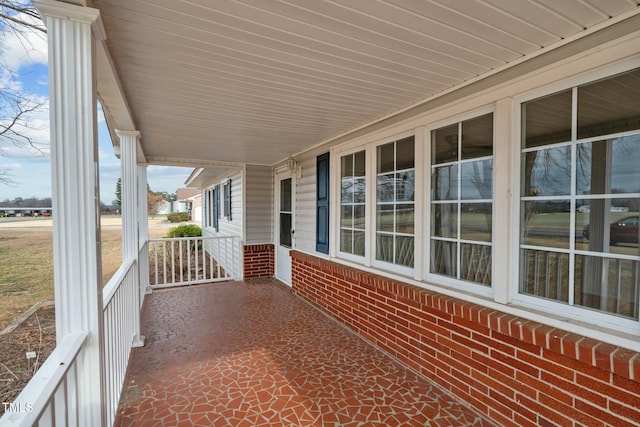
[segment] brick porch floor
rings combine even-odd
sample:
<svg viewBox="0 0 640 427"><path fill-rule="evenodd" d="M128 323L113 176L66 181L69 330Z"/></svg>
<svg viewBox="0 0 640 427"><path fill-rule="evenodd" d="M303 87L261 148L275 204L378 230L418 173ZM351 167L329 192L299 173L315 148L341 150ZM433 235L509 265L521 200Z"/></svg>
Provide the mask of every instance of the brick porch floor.
<svg viewBox="0 0 640 427"><path fill-rule="evenodd" d="M133 350L115 426L396 426L487 426L492 424L455 399L329 318L273 280L257 280L246 282L230 282L159 291L147 296L144 304L142 326L146 341L145 347Z"/></svg>

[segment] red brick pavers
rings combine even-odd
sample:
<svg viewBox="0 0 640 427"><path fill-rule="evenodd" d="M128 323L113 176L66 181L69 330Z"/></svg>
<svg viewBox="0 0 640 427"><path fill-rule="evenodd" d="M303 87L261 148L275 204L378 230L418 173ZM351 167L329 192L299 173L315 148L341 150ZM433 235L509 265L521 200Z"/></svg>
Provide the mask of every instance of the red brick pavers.
<svg viewBox="0 0 640 427"><path fill-rule="evenodd" d="M147 296L144 304L142 326L146 341L145 347L133 350L115 426L122 426L402 426L487 426L492 424L422 377L416 374L291 293L272 278L246 282L230 282L159 291Z"/></svg>

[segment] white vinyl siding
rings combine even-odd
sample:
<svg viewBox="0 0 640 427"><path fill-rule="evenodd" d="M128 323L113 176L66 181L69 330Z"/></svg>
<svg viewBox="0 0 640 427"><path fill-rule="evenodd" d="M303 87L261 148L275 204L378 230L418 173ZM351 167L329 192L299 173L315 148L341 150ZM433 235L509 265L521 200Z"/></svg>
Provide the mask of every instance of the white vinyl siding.
<svg viewBox="0 0 640 427"><path fill-rule="evenodd" d="M245 201L246 199L246 208L245 213L246 217L245 228L245 243L250 244L267 243L272 242L273 224L273 171L271 167L267 166L263 166L247 165L245 174L246 188ZM237 212L233 212L234 217Z"/></svg>
<svg viewBox="0 0 640 427"><path fill-rule="evenodd" d="M208 188L212 190L218 183L220 186L220 197L221 209L219 221L219 231L217 235L240 236L244 239L243 233L243 220L244 216L243 201L243 174L241 169L224 175L220 176L214 180ZM222 208L224 205L224 195L223 186L227 183L227 179L231 179L232 188L231 191L231 198L232 220L230 221L224 215L224 211ZM205 228L202 234L212 235L216 235L215 231L213 228Z"/></svg>
<svg viewBox="0 0 640 427"><path fill-rule="evenodd" d="M312 153L306 153L304 157L297 160L297 164L301 167L302 173L302 178L294 178L296 182L295 191L295 211L294 228L295 232L294 239L294 249L309 253L316 253L316 165L316 158L318 153L314 152Z"/></svg>

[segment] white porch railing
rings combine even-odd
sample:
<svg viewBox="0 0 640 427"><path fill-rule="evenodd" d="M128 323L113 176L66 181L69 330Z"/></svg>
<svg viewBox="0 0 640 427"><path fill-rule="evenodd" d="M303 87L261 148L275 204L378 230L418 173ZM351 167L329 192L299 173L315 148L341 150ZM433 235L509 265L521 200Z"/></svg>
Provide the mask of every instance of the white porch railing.
<svg viewBox="0 0 640 427"><path fill-rule="evenodd" d="M107 426L113 425L127 368L132 343L136 333L136 317L140 309L134 305L138 299L135 294L139 292L138 285L137 265L135 260L130 260L119 268L103 290L103 310L104 322L103 326L104 346L105 382L105 389Z"/></svg>
<svg viewBox="0 0 640 427"><path fill-rule="evenodd" d="M201 236L194 237L155 239L149 239L150 275L150 285L151 289L229 280L241 277L242 263L240 237L236 236Z"/></svg>
<svg viewBox="0 0 640 427"><path fill-rule="evenodd" d="M146 286L146 277L150 278L151 285L156 288L227 280L241 277L242 260L240 238L236 236L225 236L150 240L148 245L141 245L139 249L140 265L133 258L124 262L103 289L103 336L105 417L104 422L106 426L113 426L132 346L139 338L139 310ZM62 338L59 344L0 420L0 427L29 426L83 426L79 409L81 400L78 373L86 351L87 334L71 334ZM149 269L145 264L148 259L152 261Z"/></svg>
<svg viewBox="0 0 640 427"><path fill-rule="evenodd" d="M84 344L87 338L87 334L75 334L64 337L30 381L10 407L6 408L7 412L0 420L0 426L4 427L15 426L80 426L78 411L79 401L79 392L76 386L76 381L78 377L78 359Z"/></svg>
<svg viewBox="0 0 640 427"><path fill-rule="evenodd" d="M87 337L86 333L65 336L60 343L16 399L0 421L0 426L81 426L77 411L78 399L76 359L82 359L83 345ZM132 259L120 266L103 290L103 325L104 347L106 425L111 426L114 422L126 371L133 340L137 332L136 307L138 287L137 263Z"/></svg>

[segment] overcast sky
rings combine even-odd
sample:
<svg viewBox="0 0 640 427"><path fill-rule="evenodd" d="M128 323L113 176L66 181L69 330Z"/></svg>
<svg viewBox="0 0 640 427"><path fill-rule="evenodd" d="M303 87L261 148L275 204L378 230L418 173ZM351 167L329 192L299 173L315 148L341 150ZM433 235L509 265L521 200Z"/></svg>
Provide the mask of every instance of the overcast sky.
<svg viewBox="0 0 640 427"><path fill-rule="evenodd" d="M51 175L49 145L49 117L45 107L45 111L33 114L29 118L30 126L21 131L29 134L37 144L38 149L18 148L0 140L0 172L7 172L14 183L10 185L0 184L0 201L8 199L35 197L42 198L51 197ZM47 44L44 37L34 31L27 36L33 49L26 51L24 43L10 35L0 41L0 45L6 49L2 52L3 62L14 74L6 70L0 70L0 90L11 87L22 90L28 96L36 97L48 107L48 93ZM120 175L120 161L115 157L113 147L104 118L100 109L98 117L99 157L100 173L100 200L109 205L115 198L116 181ZM161 166L148 166L148 181L152 191L163 191L174 193L183 186L192 169Z"/></svg>

